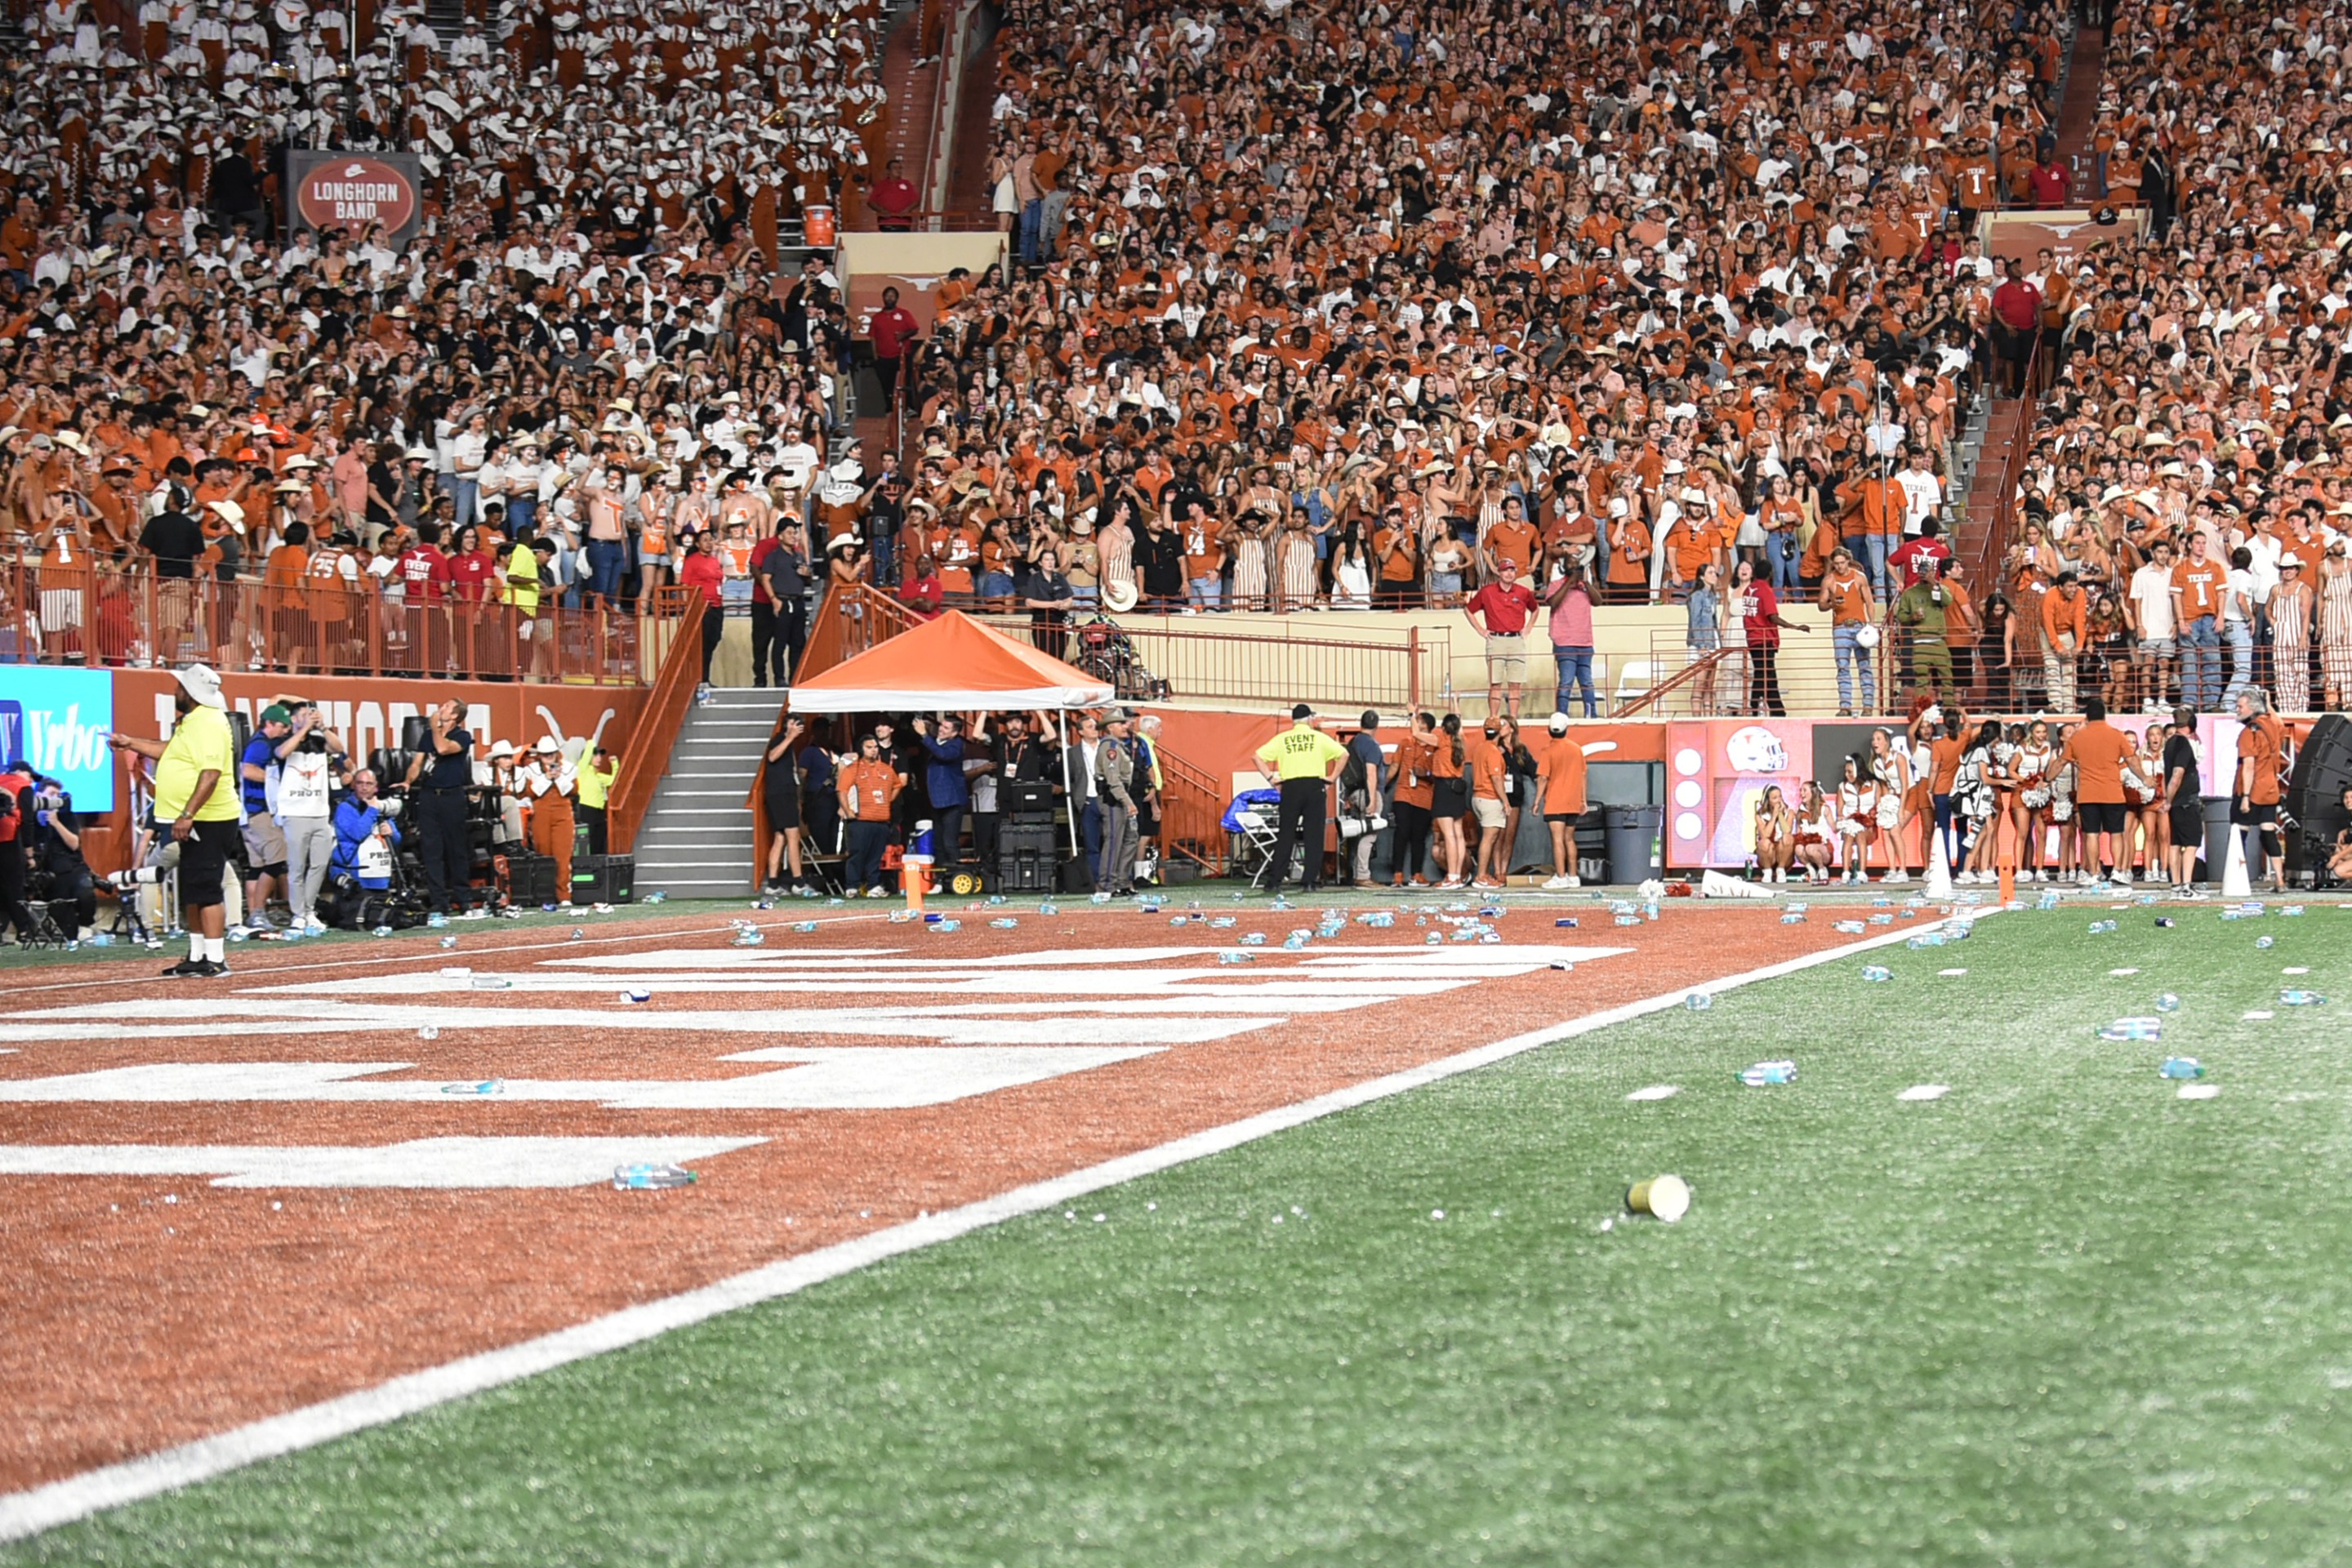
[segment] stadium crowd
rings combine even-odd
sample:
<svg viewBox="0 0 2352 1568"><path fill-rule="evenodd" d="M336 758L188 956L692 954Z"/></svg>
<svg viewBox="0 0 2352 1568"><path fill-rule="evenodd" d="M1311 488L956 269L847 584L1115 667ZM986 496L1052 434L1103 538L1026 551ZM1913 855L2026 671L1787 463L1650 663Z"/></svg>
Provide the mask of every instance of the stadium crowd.
<svg viewBox="0 0 2352 1568"><path fill-rule="evenodd" d="M1670 599L1689 605L1692 647L1738 651L1725 705L1769 711L1780 605L1801 596L1831 610L1844 706L1867 705L1870 624L1897 626L1916 683L2007 709L2220 704L2258 683L2291 710L2352 700L2352 597L2336 362L2352 291L2339 248L2352 140L2338 110L2341 16L2287 22L2163 4L2116 12L2088 168L2058 168L2054 117L2071 20L2052 4L1954 13L1912 3L1516 14L1488 2L1360 11L1322 1L1096 11L1015 3L1000 37L989 184L1013 265L943 282L929 331L891 299L870 324L875 362L913 420L907 457L831 450L845 425L854 327L822 261L771 282L777 213L874 182L880 17L875 5L502 6L447 38L396 6L344 39L341 14L150 6L128 38L74 0L54 0L15 63L0 280L0 521L44 563L47 591L5 606L11 637L62 657L104 631L105 574L128 559L172 578L259 582L310 610L369 594L439 606L461 651L463 605L627 605L670 580L765 618L761 675L796 647L803 596L834 576L898 588L914 604L1299 608L1465 602L1512 573L1554 604ZM1939 535L1958 428L1979 389L2044 388L2010 553L1990 583L1962 582ZM405 253L365 231L277 237L286 147L411 148L426 161L425 229ZM1988 208L2077 200L2140 205L2074 234L2070 254L1996 268L1972 232ZM204 645L142 651L285 662L264 613Z"/></svg>

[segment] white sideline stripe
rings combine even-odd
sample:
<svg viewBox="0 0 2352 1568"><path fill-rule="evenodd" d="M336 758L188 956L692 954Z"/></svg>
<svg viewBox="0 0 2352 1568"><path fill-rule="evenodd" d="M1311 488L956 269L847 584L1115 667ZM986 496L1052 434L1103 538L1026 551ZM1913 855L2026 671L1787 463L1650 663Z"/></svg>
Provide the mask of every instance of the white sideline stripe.
<svg viewBox="0 0 2352 1568"><path fill-rule="evenodd" d="M1265 1138L1274 1134L1627 1021L1681 1007L1690 985L1663 994L1523 1034L967 1205L755 1268L705 1287L619 1310L535 1339L477 1354L156 1453L0 1498L0 1541L14 1540L310 1447L600 1354L628 1347L736 1310L773 1300L882 1261ZM1932 921L1715 981L1708 987L1717 994L1892 945L1945 922Z"/></svg>

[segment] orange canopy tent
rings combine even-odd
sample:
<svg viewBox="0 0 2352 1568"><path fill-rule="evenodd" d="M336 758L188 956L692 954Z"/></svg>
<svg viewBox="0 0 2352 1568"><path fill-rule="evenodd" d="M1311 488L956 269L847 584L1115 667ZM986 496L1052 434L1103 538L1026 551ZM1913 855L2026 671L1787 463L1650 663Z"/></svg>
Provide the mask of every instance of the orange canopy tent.
<svg viewBox="0 0 2352 1568"><path fill-rule="evenodd" d="M952 609L892 638L789 689L789 705L795 713L813 714L982 710L1080 709L1109 704L1116 695L1111 685Z"/></svg>

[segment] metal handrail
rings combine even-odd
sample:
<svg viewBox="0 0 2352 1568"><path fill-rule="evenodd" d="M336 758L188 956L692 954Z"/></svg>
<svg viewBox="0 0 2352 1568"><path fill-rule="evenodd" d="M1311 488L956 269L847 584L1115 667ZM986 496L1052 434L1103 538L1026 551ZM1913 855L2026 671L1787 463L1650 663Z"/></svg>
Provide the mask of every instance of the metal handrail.
<svg viewBox="0 0 2352 1568"><path fill-rule="evenodd" d="M1666 681L1654 685L1642 694L1629 699L1613 709L1609 716L1613 720L1627 719L1654 706L1669 696L1696 683L1703 672L1710 681L1717 679L1721 667L1732 650L1727 647L1718 647L1686 664Z"/></svg>

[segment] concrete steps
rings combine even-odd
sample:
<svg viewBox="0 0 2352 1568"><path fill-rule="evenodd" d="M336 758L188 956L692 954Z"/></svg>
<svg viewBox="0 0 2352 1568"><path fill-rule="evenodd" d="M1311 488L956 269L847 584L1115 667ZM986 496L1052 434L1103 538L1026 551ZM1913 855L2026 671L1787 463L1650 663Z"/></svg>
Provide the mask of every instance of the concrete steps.
<svg viewBox="0 0 2352 1568"><path fill-rule="evenodd" d="M689 708L663 779L634 843L638 896L659 889L673 898L748 897L755 887L757 867L752 813L745 804L784 696L772 689L714 688L706 701Z"/></svg>

